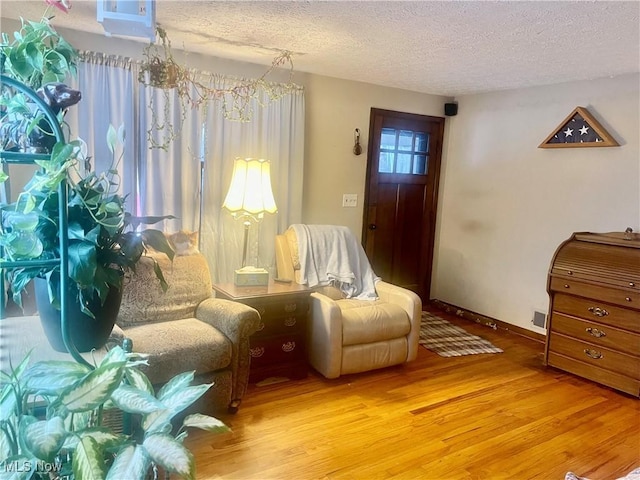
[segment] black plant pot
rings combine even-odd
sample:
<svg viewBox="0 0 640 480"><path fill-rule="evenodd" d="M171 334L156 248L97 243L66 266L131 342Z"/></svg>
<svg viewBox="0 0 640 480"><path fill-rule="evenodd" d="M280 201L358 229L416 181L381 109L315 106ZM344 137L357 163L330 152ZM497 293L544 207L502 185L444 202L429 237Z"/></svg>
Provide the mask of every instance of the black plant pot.
<svg viewBox="0 0 640 480"><path fill-rule="evenodd" d="M66 323L72 343L79 352L87 352L104 346L112 331L118 315L122 297L122 290L112 286L103 305L100 305L100 298L96 295L89 304L89 309L94 313L95 319L81 312L75 291L71 289ZM40 278L34 278L35 296L41 323L50 344L57 352L68 352L62 337L60 311L51 305L49 298L47 280Z"/></svg>

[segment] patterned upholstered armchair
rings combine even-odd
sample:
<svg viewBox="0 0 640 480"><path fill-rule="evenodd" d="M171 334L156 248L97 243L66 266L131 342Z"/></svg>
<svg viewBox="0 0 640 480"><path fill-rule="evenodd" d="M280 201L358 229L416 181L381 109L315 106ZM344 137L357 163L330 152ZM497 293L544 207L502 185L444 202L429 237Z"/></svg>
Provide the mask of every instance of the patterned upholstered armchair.
<svg viewBox="0 0 640 480"><path fill-rule="evenodd" d="M257 311L240 303L213 298L209 268L206 259L198 252L192 255L176 256L172 263L164 254L152 254L160 265L169 287L164 293L155 275L151 258L142 258L136 267L136 272L126 278L122 301L116 327L112 336L121 341L126 337L132 340L134 352L150 354L149 365L145 371L153 385L161 385L177 374L186 371L195 371L195 383L215 383L198 405L201 410L214 411L226 408L231 412L236 412L247 388L250 362L249 345L249 336L258 329L260 318Z"/></svg>

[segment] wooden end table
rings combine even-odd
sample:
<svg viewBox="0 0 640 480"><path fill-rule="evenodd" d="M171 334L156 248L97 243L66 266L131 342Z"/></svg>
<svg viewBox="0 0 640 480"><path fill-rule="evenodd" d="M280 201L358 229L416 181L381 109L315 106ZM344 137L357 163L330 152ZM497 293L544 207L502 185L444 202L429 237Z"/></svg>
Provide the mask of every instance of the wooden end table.
<svg viewBox="0 0 640 480"><path fill-rule="evenodd" d="M281 283L271 280L267 286L237 286L232 283L214 283L213 288L217 297L243 303L256 309L260 313L261 319L260 329L250 337L251 363L249 381L253 383L272 377L285 377L291 379L306 378L308 369L305 342L311 289L295 283Z"/></svg>

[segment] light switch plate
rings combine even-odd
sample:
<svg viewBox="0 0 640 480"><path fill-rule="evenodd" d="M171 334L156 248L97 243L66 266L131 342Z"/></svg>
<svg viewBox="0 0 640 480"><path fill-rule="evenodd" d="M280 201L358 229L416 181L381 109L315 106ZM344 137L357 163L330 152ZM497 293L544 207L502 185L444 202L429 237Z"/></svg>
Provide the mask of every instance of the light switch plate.
<svg viewBox="0 0 640 480"><path fill-rule="evenodd" d="M342 206L345 207L357 207L357 199L358 195L356 194L343 194L343 199Z"/></svg>

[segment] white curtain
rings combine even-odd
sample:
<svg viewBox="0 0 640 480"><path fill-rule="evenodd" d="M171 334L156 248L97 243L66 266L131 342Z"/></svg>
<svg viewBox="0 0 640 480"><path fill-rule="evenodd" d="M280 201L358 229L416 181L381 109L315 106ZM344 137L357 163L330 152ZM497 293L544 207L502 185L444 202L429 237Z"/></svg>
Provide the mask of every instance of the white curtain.
<svg viewBox="0 0 640 480"><path fill-rule="evenodd" d="M82 52L83 61L78 64L78 74L73 86L82 92L82 99L77 105L70 108L65 118L69 124L71 133L69 140L80 138L87 143L93 169L98 172L108 169L111 164L112 156L107 143L107 133L110 125L117 129L122 125L127 133L123 148L124 156L118 166L121 181L120 192L127 194L135 193L137 173L136 152L140 147L140 140L136 115L137 106L134 100L137 81L137 64L127 58L91 52ZM130 194L126 208L132 212L136 210Z"/></svg>
<svg viewBox="0 0 640 480"><path fill-rule="evenodd" d="M167 91L145 86L137 81L139 64L121 58L87 54L79 67L78 87L83 93L82 108L78 108L74 117L67 117L73 131L86 141L98 160L109 157L105 139L108 124L124 125L127 132L126 155L122 166L123 193L130 193L128 208L136 215L173 215L177 218L157 227L169 233L180 230L199 231L201 252L208 258L214 282L232 282L233 271L241 266L244 227L242 221L235 219L221 207L230 182L234 159L238 157L264 158L271 162L272 185L278 210L276 214L266 214L262 221L252 224L250 230L248 264L266 268L275 276L274 237L293 223L301 223L304 138L304 91L298 86L292 92L274 100L259 91L251 106L251 120L247 122L232 121L224 118L221 100L212 100L197 109L188 107L183 125L180 100L175 90ZM169 120L176 126L182 126L178 136L166 149L148 149L147 134L154 112L162 120ZM225 88L238 84L242 79L200 72L197 80L212 87ZM162 142L163 132L155 132L157 142ZM154 105L153 113L149 107L151 99ZM96 165L105 168L99 160Z"/></svg>

